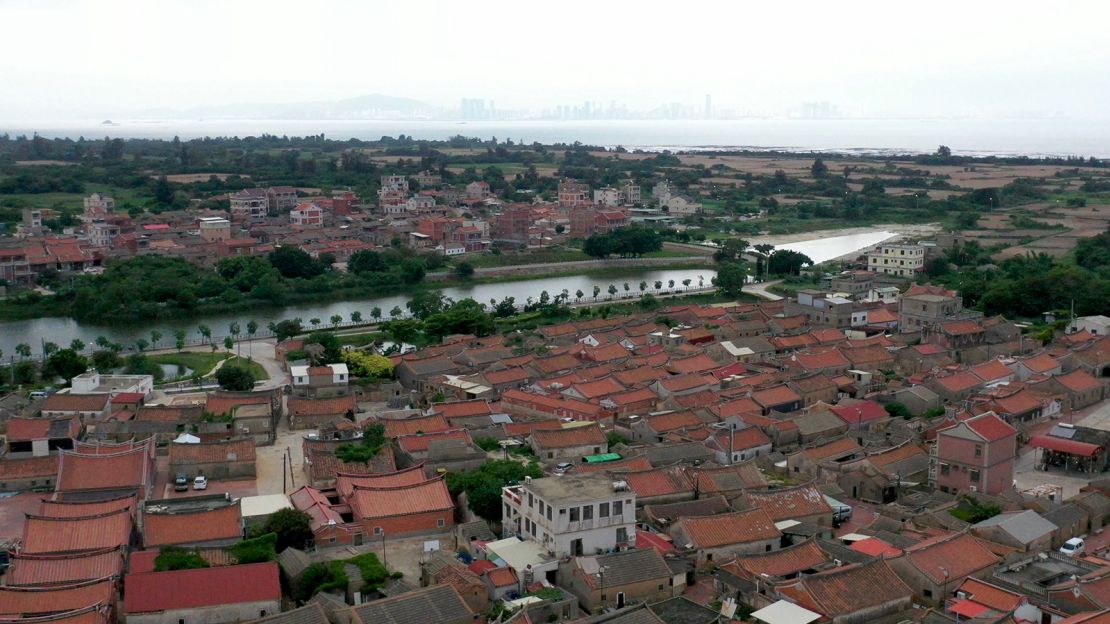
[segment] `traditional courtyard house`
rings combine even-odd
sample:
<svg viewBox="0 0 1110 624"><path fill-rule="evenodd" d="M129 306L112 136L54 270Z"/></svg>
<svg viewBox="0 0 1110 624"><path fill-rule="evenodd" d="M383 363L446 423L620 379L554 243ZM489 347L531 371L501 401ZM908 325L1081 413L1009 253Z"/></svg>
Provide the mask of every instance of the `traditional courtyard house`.
<svg viewBox="0 0 1110 624"><path fill-rule="evenodd" d="M679 518L668 530L676 546L693 554L699 566L727 561L731 556L774 551L779 549L782 535L766 511L759 509L708 516L689 516Z"/></svg>

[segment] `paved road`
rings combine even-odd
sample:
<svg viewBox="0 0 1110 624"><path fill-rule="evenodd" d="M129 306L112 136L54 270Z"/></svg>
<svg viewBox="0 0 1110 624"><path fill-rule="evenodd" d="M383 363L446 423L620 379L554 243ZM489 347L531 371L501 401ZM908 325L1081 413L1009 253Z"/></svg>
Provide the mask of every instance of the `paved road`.
<svg viewBox="0 0 1110 624"><path fill-rule="evenodd" d="M768 291L768 289L780 283L783 280L773 280L770 281L758 283L744 287L744 292L756 295L772 301L777 301L784 298L781 296Z"/></svg>

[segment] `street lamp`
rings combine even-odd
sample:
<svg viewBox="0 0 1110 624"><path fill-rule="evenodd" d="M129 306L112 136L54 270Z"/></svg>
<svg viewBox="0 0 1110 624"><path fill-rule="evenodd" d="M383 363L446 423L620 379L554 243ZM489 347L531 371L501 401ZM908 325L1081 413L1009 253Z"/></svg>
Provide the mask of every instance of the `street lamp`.
<svg viewBox="0 0 1110 624"><path fill-rule="evenodd" d="M949 571L945 567L941 566L939 568L943 575L942 596L942 608L946 602L947 592L947 583L949 576Z"/></svg>

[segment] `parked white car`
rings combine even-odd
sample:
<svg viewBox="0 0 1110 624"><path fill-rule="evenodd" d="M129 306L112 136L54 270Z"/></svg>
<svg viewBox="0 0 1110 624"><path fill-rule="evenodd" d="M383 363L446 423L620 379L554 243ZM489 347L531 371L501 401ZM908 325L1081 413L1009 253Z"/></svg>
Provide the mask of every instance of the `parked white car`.
<svg viewBox="0 0 1110 624"><path fill-rule="evenodd" d="M208 479L204 476L198 476L194 479L193 486L193 490L206 490L208 483Z"/></svg>
<svg viewBox="0 0 1110 624"><path fill-rule="evenodd" d="M1082 554L1086 542L1081 538L1071 538L1064 543L1059 549L1060 553L1070 556L1076 556Z"/></svg>

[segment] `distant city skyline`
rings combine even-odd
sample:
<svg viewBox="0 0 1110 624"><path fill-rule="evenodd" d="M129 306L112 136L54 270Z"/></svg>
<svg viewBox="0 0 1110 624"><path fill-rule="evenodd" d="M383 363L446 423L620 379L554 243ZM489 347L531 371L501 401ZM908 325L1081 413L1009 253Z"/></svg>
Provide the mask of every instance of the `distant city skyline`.
<svg viewBox="0 0 1110 624"><path fill-rule="evenodd" d="M228 4L209 0L16 0L0 3L0 22L9 26L0 42L0 75L4 75L0 120L115 118L143 111L181 111L304 102L332 102L376 93L413 98L441 111L460 108L462 98L495 102L493 117L512 112L554 118L595 118L598 103L606 116L685 118L762 116L1011 118L1025 117L1110 118L1110 47L1104 44L1110 5L1089 0L1064 3L1049 10L1032 1L966 3L941 0L922 11L918 7L862 0L847 7L806 0L789 4L724 5L696 1L677 6L659 1L595 3L568 0L554 10L525 7L503 0L466 4L432 1L420 5L327 0L311 6L286 0L243 0ZM351 33L371 24L373 34L362 37Z"/></svg>

